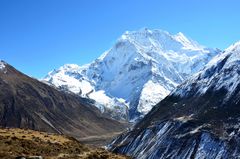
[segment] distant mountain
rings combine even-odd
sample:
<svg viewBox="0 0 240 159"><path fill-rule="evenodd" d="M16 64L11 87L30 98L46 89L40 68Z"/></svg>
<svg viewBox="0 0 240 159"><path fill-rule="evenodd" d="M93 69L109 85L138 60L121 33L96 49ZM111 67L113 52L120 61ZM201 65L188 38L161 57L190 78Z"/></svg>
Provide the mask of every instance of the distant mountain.
<svg viewBox="0 0 240 159"><path fill-rule="evenodd" d="M0 64L0 126L5 127L24 128L70 135L78 138L93 136L99 136L118 132L124 130L125 126L124 124L109 118L103 116L101 112L92 104L90 100L82 98L72 93L64 93L48 85L38 81L23 74L5 62L1 61Z"/></svg>
<svg viewBox="0 0 240 159"><path fill-rule="evenodd" d="M131 155L136 158L141 159L179 158L184 159L197 158L216 159L239 158L240 154L240 94L240 41L230 47L210 61L203 70L196 74L179 86L168 96L158 104L136 125L132 131L124 133L115 140L109 148L116 152L118 152Z"/></svg>
<svg viewBox="0 0 240 159"><path fill-rule="evenodd" d="M73 92L83 97L87 97L96 101L96 104L102 112L109 112L108 115L117 119L128 119L133 120L144 115L151 110L151 108L169 94L175 88L190 76L200 70L213 57L219 53L219 50L215 50L203 47L196 42L189 39L181 33L172 35L165 31L157 30L142 29L138 31L127 32L120 37L114 46L100 57L91 63L83 66L73 65L65 65L60 68L49 73L43 80L64 90Z"/></svg>

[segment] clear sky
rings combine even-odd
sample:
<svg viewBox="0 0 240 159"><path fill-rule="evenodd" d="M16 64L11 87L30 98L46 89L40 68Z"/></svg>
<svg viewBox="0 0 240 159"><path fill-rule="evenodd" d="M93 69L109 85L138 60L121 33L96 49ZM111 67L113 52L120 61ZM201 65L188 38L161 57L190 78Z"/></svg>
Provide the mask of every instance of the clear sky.
<svg viewBox="0 0 240 159"><path fill-rule="evenodd" d="M11 64L21 71L33 77L40 78L44 76L53 69L67 63L75 63L80 65L88 63L92 61L112 46L118 37L127 30L138 30L144 27L152 29L160 29L168 31L173 34L181 31L189 37L203 45L210 47L217 47L223 49L240 39L240 0L0 0L0 58Z"/></svg>

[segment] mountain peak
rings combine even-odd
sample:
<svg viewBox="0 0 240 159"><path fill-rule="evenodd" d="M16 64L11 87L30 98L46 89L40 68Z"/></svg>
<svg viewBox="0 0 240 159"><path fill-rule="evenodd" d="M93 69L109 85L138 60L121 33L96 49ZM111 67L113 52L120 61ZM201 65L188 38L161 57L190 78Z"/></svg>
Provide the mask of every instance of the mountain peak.
<svg viewBox="0 0 240 159"><path fill-rule="evenodd" d="M179 84L183 82L186 78L200 70L210 59L218 53L218 51L204 48L192 40L188 38L181 32L175 35L163 30L151 30L147 28L145 28L135 31L126 31L118 40L113 47L105 52L96 60L89 64L83 66L71 65L63 65L60 69L52 71L44 80L52 84L61 89L70 91L82 96L95 100L97 104L96 105L101 111L106 112L106 110L111 112L111 117L119 119L128 119L133 120L146 113L157 103L165 97Z"/></svg>
<svg viewBox="0 0 240 159"><path fill-rule="evenodd" d="M63 70L74 69L79 69L79 66L76 64L66 64L61 67L59 68Z"/></svg>
<svg viewBox="0 0 240 159"><path fill-rule="evenodd" d="M240 51L240 41L237 41L237 42L233 44L225 50L228 52L237 51Z"/></svg>
<svg viewBox="0 0 240 159"><path fill-rule="evenodd" d="M136 31L126 31L123 35L124 37L128 36L127 37L131 38L135 37L133 38L138 38L139 36L152 37L152 36L157 34L159 35L161 34L167 36L171 36L169 32L163 30L157 29L152 30L147 28L143 28L141 29L140 29Z"/></svg>
<svg viewBox="0 0 240 159"><path fill-rule="evenodd" d="M147 28L144 28L137 31L127 31L121 36L120 41L123 40L127 40L136 46L144 46L143 50L144 49L149 49L147 50L154 48L160 49L164 51L170 51L172 50L176 52L182 52L182 50L188 50L193 51L204 50L205 47L200 45L195 41L194 41L186 36L181 32L180 32L175 35L163 30L157 29L151 30Z"/></svg>

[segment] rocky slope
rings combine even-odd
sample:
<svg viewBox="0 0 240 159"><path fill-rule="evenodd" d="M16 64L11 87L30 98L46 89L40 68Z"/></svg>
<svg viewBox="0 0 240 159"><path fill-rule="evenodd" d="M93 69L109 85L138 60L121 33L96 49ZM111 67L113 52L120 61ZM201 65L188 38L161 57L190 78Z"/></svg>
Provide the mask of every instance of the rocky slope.
<svg viewBox="0 0 240 159"><path fill-rule="evenodd" d="M165 97L178 85L188 78L189 76L198 71L211 59L220 51L206 48L189 39L181 33L172 35L166 31L143 29L138 31L127 32L121 36L113 47L107 51L100 57L91 63L83 66L73 65L65 65L60 68L49 73L43 80L61 89L73 92L82 96L95 100L98 107L101 111L114 118L123 120L128 119L133 120L143 116L150 111L152 107Z"/></svg>
<svg viewBox="0 0 240 159"><path fill-rule="evenodd" d="M240 154L240 123L240 80L240 42L231 46L208 63L204 69L179 86L168 96L153 108L151 112L144 117L134 128L134 129L119 136L109 147L112 151L127 154L139 159L150 159L173 158L185 159L196 158L216 159L239 158Z"/></svg>
<svg viewBox="0 0 240 159"><path fill-rule="evenodd" d="M26 128L36 130L65 134L78 138L93 136L99 136L118 132L124 130L125 124L103 116L99 110L88 100L80 97L72 93L64 93L48 85L38 81L23 74L5 62L1 61L0 64L0 126L5 127Z"/></svg>

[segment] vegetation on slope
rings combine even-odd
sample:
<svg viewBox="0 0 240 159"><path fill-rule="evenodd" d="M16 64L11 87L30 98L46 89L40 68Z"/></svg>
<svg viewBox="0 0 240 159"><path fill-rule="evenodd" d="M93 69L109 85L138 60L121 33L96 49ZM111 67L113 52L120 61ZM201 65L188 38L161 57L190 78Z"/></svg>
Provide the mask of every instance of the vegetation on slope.
<svg viewBox="0 0 240 159"><path fill-rule="evenodd" d="M101 148L95 148L89 147L85 145L80 144L78 141L71 137L60 135L49 133L30 130L18 129L0 129L0 158L4 159L21 158L21 157L26 158L35 158L42 159L40 158L53 159L111 159L125 159L129 157L126 157L111 153Z"/></svg>

